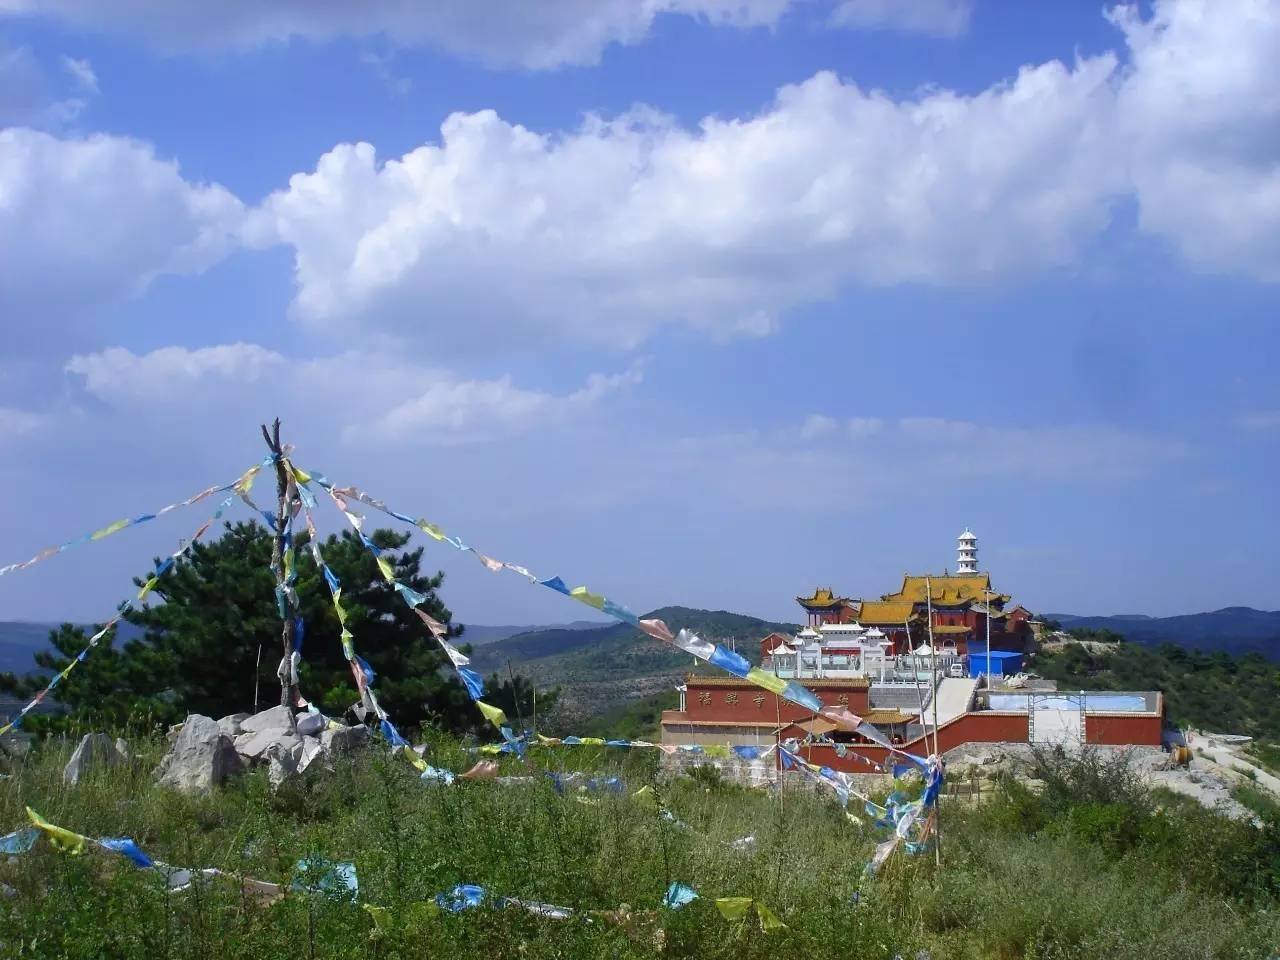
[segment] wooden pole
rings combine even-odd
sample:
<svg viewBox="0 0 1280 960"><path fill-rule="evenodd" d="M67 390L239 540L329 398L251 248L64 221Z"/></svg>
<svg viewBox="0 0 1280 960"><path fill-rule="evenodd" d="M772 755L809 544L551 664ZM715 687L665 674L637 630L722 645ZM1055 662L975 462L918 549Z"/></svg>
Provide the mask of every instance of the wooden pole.
<svg viewBox="0 0 1280 960"><path fill-rule="evenodd" d="M524 734L522 713L520 707L516 680L511 663L510 658L506 658L506 664L508 669L509 681L513 698L513 703L519 725L521 729L519 733Z"/></svg>
<svg viewBox="0 0 1280 960"><path fill-rule="evenodd" d="M926 591L928 626L934 681L934 691L932 700L934 740L933 753L938 763L942 763L939 751L938 736L938 722L937 701L943 679L937 675L937 656L933 633L931 597L931 580L926 576ZM941 867L941 861L940 796L935 799L934 817L935 865Z"/></svg>
<svg viewBox="0 0 1280 960"><path fill-rule="evenodd" d="M273 543L271 566L275 575L278 595L283 596L282 640L282 658L278 673L281 685L280 705L290 708L290 716L293 716L292 707L296 701L296 686L291 683L290 662L293 651L295 606L288 594L283 558L285 547L285 532L290 516L290 483L280 439L280 421L276 417L269 431L266 425L262 425L262 435L273 456L277 480L277 497L276 528Z"/></svg>

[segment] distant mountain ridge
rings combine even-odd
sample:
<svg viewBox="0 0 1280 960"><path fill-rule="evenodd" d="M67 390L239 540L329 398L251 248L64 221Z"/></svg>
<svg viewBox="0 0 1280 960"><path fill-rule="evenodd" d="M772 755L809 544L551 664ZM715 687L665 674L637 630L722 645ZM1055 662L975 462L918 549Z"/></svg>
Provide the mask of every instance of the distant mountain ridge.
<svg viewBox="0 0 1280 960"><path fill-rule="evenodd" d="M503 640L515 635L543 630L586 630L599 628L610 625L598 621L578 620L567 623L543 625L536 624L514 625L489 625L468 623L461 620L464 631L463 641L474 646L480 646Z"/></svg>
<svg viewBox="0 0 1280 960"><path fill-rule="evenodd" d="M1109 629L1121 634L1129 641L1149 646L1156 646L1167 643L1208 653L1223 652L1235 655L1258 653L1272 660L1280 661L1280 611L1265 611L1247 607L1228 607L1215 611L1167 617L1153 617L1142 615L1083 616L1066 614L1046 614L1044 619L1057 620L1068 630L1075 628Z"/></svg>
<svg viewBox="0 0 1280 960"><path fill-rule="evenodd" d="M0 621L0 673L11 672L19 675L39 671L33 659L36 653L50 648L49 634L61 626L61 622ZM118 628L118 636L126 641L141 635L141 630L131 624L122 622ZM89 624L79 624L87 629L94 628Z"/></svg>
<svg viewBox="0 0 1280 960"><path fill-rule="evenodd" d="M513 670L531 677L540 687L560 686L565 707L590 717L630 700L671 689L695 662L689 654L654 640L628 624L620 623L587 631L543 630L516 635L474 651L471 665L483 673L506 674L508 660ZM798 625L771 621L740 614L683 607L664 607L643 615L664 620L673 631L692 629L705 639L734 645L739 653L754 663L759 661L758 641L773 631L795 633Z"/></svg>

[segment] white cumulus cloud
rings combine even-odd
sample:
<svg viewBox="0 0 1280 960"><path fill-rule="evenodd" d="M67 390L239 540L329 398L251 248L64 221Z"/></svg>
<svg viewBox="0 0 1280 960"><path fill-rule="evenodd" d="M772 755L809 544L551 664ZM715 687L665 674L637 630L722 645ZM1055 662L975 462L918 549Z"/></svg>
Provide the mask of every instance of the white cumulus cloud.
<svg viewBox="0 0 1280 960"><path fill-rule="evenodd" d="M175 163L157 158L152 146L130 139L104 135L65 139L25 127L0 129L0 307L9 346L45 349L65 347L49 335L61 323L85 323L95 305L138 293L158 274L200 272L230 249L242 210L240 202L222 187L186 182Z"/></svg>
<svg viewBox="0 0 1280 960"><path fill-rule="evenodd" d="M564 136L537 133L487 111L448 117L440 140L380 164L371 144L341 144L252 213L247 237L255 244L290 244L296 255L297 315L316 325L357 323L370 332L486 345L497 330L509 339L553 337L632 347L665 324L685 325L719 337L768 333L787 308L830 296L846 283L968 282L1066 263L1108 222L1110 201L1123 185L1105 143L1110 130L1112 57L1047 63L972 97L938 90L901 103L824 73L780 90L774 103L758 116L741 120L706 119L693 131L647 109L606 121L595 117Z"/></svg>
<svg viewBox="0 0 1280 960"><path fill-rule="evenodd" d="M388 354L357 352L295 360L255 344L238 343L196 348L170 346L139 354L122 347L73 356L66 366L89 395L122 412L146 408L151 418L172 418L184 423L213 425L223 418L240 422L253 411L273 410L282 403L331 437L335 431L349 441L405 444L417 446L475 443L534 430L558 427L588 414L611 396L642 382L643 364L639 362L617 375L591 374L580 388L563 394L519 386L509 377L469 379L442 368L416 364Z"/></svg>
<svg viewBox="0 0 1280 960"><path fill-rule="evenodd" d="M187 394L197 383L205 390L216 389L217 384L238 388L261 381L280 372L287 363L282 355L254 344L235 343L201 348L165 347L140 355L121 347L114 347L95 353L74 355L67 364L66 371L82 377L85 388L100 399L116 401L167 401L176 394Z"/></svg>
<svg viewBox="0 0 1280 960"><path fill-rule="evenodd" d="M1280 6L1269 0L1161 0L1146 20L1134 6L1117 8L1110 17L1124 31L1131 59L1118 95L1117 143L1126 153L1143 229L1170 242L1191 264L1209 271L1240 274L1270 281L1280 280Z"/></svg>

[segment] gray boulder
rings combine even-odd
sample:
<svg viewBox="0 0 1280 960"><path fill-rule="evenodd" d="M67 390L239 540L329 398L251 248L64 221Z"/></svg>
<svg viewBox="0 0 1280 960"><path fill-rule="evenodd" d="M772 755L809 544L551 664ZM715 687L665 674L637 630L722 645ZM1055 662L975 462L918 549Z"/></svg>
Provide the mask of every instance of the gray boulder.
<svg viewBox="0 0 1280 960"><path fill-rule="evenodd" d="M134 757L133 753L127 741L123 738L117 738L115 741L115 747L121 758L126 761L132 761Z"/></svg>
<svg viewBox="0 0 1280 960"><path fill-rule="evenodd" d="M84 775L92 770L103 769L116 766L126 759L118 749L116 743L106 733L91 733L84 736L78 745L64 769L63 782L72 785L77 784Z"/></svg>
<svg viewBox="0 0 1280 960"><path fill-rule="evenodd" d="M279 740L272 742L265 752L264 757L268 765L268 778L272 788L278 788L284 781L298 772L299 764L303 751L303 743L295 737L295 743L291 745Z"/></svg>
<svg viewBox="0 0 1280 960"><path fill-rule="evenodd" d="M221 731L229 737L234 738L244 732L242 725L244 721L250 718L250 714L246 713L235 713L219 719L217 723Z"/></svg>
<svg viewBox="0 0 1280 960"><path fill-rule="evenodd" d="M325 751L321 744L320 738L315 736L304 736L302 742L302 748L296 771L302 773L311 766L313 761L322 761L325 755Z"/></svg>
<svg viewBox="0 0 1280 960"><path fill-rule="evenodd" d="M362 725L349 727L340 726L326 729L320 735L321 748L327 754L334 756L350 755L369 746L373 742L369 729Z"/></svg>
<svg viewBox="0 0 1280 960"><path fill-rule="evenodd" d="M269 709L247 717L240 721L241 733L258 733L269 729L292 730L294 723L294 717L290 707L278 705Z"/></svg>
<svg viewBox="0 0 1280 960"><path fill-rule="evenodd" d="M244 765L236 752L231 739L220 730L218 723L205 715L189 715L172 746L157 769L159 782L185 793L204 793L225 782L229 777L242 771Z"/></svg>
<svg viewBox="0 0 1280 960"><path fill-rule="evenodd" d="M242 758L253 761L265 759L270 748L278 744L288 751L294 750L301 742L299 737L286 728L269 728L256 732L246 732L235 738L233 744L236 751Z"/></svg>
<svg viewBox="0 0 1280 960"><path fill-rule="evenodd" d="M299 734L305 736L314 736L319 734L327 725L326 717L318 713L299 712L296 718L296 729Z"/></svg>

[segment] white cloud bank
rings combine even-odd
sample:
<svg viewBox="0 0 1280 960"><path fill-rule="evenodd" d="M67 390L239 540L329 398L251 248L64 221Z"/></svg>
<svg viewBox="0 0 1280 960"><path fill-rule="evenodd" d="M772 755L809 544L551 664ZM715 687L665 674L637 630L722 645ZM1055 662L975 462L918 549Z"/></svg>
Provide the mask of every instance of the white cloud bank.
<svg viewBox="0 0 1280 960"><path fill-rule="evenodd" d="M176 164L158 159L149 145L125 138L102 135L65 139L25 127L0 129L0 310L8 347L65 350L55 336L61 322L85 323L95 304L139 293L158 274L195 273L217 261L230 247L243 209L239 201L222 187L193 184L183 179Z"/></svg>
<svg viewBox="0 0 1280 960"><path fill-rule="evenodd" d="M47 317L139 291L157 274L198 272L236 243L292 247L296 266L295 316L314 327L373 335L400 345L428 344L440 354L550 341L633 348L664 327L682 327L716 338L766 334L787 311L859 284L978 284L1072 264L1109 224L1114 204L1132 198L1142 230L1178 252L1193 268L1280 281L1280 7L1262 0L1164 0L1146 20L1129 7L1111 13L1129 45L1128 63L1110 55L1023 68L1015 78L971 96L932 88L900 101L824 73L782 89L762 113L741 119L707 118L694 130L645 108L609 120L593 117L564 135L534 132L488 111L448 117L439 140L381 164L369 144L340 144L249 213L222 187L192 183L145 145L119 137L60 138L19 128L0 132L0 307L47 338ZM716 16L741 15L739 5L725 2Z"/></svg>
<svg viewBox="0 0 1280 960"><path fill-rule="evenodd" d="M491 111L453 115L443 124L441 145L426 145L380 166L370 144L340 145L250 215L250 242L290 244L296 250L299 316L318 325L377 317L366 326L404 336L489 338L495 330L634 346L664 324L682 324L721 337L769 332L785 309L832 295L844 284L963 283L1070 262L1084 242L1107 224L1109 202L1124 186L1108 147L1115 61L1105 56L1068 68L1057 62L1023 70L1014 81L969 98L941 91L901 104L825 73L781 90L769 110L748 120L706 119L695 132L646 110L608 121L592 118L572 134L550 137L505 121Z"/></svg>
<svg viewBox="0 0 1280 960"><path fill-rule="evenodd" d="M594 64L608 46L636 44L645 39L658 16L666 14L696 17L714 24L743 27L775 25L794 0L495 0L367 0L358 4L342 0L224 0L214 3L197 0L121 0L108 5L95 0L0 0L0 14L51 16L74 24L142 36L166 50L247 48L294 39L323 41L342 36L383 37L401 46L429 45L491 65L543 69L572 64Z"/></svg>
<svg viewBox="0 0 1280 960"><path fill-rule="evenodd" d="M236 343L200 348L165 347L141 355L120 347L71 357L66 372L76 375L88 394L118 411L129 412L145 407L153 418L173 417L182 422L209 421L211 401L223 409L212 416L214 422L227 416L228 410L263 410L286 399L314 423L349 440L414 446L463 444L499 439L533 430L554 429L586 417L610 398L643 381L642 364L615 375L591 374L581 388L562 395L518 386L507 376L494 379L467 379L440 368L419 366L385 354L354 352L296 362L256 344Z"/></svg>
<svg viewBox="0 0 1280 960"><path fill-rule="evenodd" d="M825 73L781 90L766 111L746 119L707 118L693 131L647 109L606 121L595 117L563 136L536 133L487 111L449 116L439 141L380 164L371 144L340 144L252 213L249 242L290 244L296 252L297 316L318 326L347 322L408 339L489 341L496 329L513 338L557 337L632 347L666 324L685 325L719 337L767 333L788 308L831 296L846 284L969 284L1070 264L1108 225L1117 200L1135 199L1142 229L1174 247L1195 268L1275 281L1280 272L1280 7L1258 0L1160 2L1148 21L1126 7L1110 14L1128 41L1131 61L1124 67L1111 55L1023 68L1014 79L971 96L930 89L911 100L895 100Z"/></svg>

